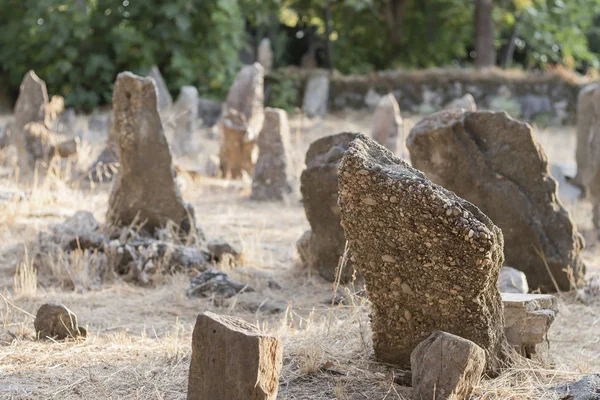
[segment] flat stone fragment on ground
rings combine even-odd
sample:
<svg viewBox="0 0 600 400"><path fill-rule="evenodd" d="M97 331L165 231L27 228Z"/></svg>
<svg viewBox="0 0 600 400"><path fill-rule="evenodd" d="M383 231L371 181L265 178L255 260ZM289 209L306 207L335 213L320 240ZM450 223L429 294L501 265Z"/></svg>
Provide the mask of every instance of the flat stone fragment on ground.
<svg viewBox="0 0 600 400"><path fill-rule="evenodd" d="M332 282L336 277L336 270L345 249L346 241L343 230L340 224L340 213L338 203L338 166L351 141L359 135L354 133L341 133L315 140L310 146L305 159L306 169L302 172L300 189L305 212L312 231L309 241L302 242L298 250L304 260L314 261L314 265L307 266L316 269L323 278ZM353 268L352 263L348 262L341 276L341 281L348 281L353 276ZM308 252L313 254L309 257Z"/></svg>
<svg viewBox="0 0 600 400"><path fill-rule="evenodd" d="M529 289L526 277L524 273L514 268L507 266L503 266L501 269L499 278L498 283L498 288L501 293L520 293L524 294L528 293Z"/></svg>
<svg viewBox="0 0 600 400"><path fill-rule="evenodd" d="M234 281L225 272L216 270L211 268L201 273L191 280L190 287L187 292L187 297L209 297L215 295L222 298L230 298L242 292L254 292L253 288L246 284Z"/></svg>
<svg viewBox="0 0 600 400"><path fill-rule="evenodd" d="M374 113L373 120L373 124L371 132L371 137L377 142L391 151L395 153L397 149L397 144L398 138L403 126L403 122L400 113L399 106L393 94L390 93L380 99Z"/></svg>
<svg viewBox="0 0 600 400"><path fill-rule="evenodd" d="M113 111L114 117L111 125L110 140L117 148L120 164L119 173L110 193L107 221L110 225L128 226L135 221L142 224L151 233L166 226L168 221L172 221L186 233L195 229L193 209L184 202L175 179L175 173L169 148L158 112L155 84L152 79L139 77L129 72L123 72L118 75L114 88L113 99Z"/></svg>
<svg viewBox="0 0 600 400"><path fill-rule="evenodd" d="M468 399L474 387L480 380L485 368L486 360L484 350L471 341L442 331L436 331L416 347L411 355L411 364L413 395L414 400L461 400Z"/></svg>
<svg viewBox="0 0 600 400"><path fill-rule="evenodd" d="M293 159L291 155L291 141L287 114L283 109L267 108L265 112L265 121L258 140L259 155L255 166L250 199L261 201L277 201L282 200L292 193L293 189L294 171L292 164Z"/></svg>
<svg viewBox="0 0 600 400"><path fill-rule="evenodd" d="M63 305L60 305L47 303L43 305L38 309L34 323L37 339L51 338L57 340L62 340L68 338L85 337L87 333L85 329L79 326L76 315Z"/></svg>
<svg viewBox="0 0 600 400"><path fill-rule="evenodd" d="M308 117L323 116L327 113L327 106L329 95L329 78L324 75L315 75L309 79L305 89L303 101L303 111Z"/></svg>
<svg viewBox="0 0 600 400"><path fill-rule="evenodd" d="M502 230L505 242L504 247L506 264L516 266L526 274L530 289L540 289L546 292L571 289L573 285L582 285L586 267L581 258L583 240L569 214L558 198L556 181L549 174L547 158L539 143L535 140L532 126L513 119L504 112L448 110L428 116L414 126L407 140L407 144L413 166L423 171L431 180L473 203L491 218Z"/></svg>
<svg viewBox="0 0 600 400"><path fill-rule="evenodd" d="M562 396L560 400L600 400L600 374L590 374L575 382L565 383L556 387L555 391L557 395Z"/></svg>
<svg viewBox="0 0 600 400"><path fill-rule="evenodd" d="M228 94L220 122L222 139L219 156L221 173L224 178L230 177L234 179L241 178L243 171L252 176L254 168L256 140L262 128L264 120L264 68L258 63L244 66L238 74Z"/></svg>
<svg viewBox="0 0 600 400"><path fill-rule="evenodd" d="M436 330L442 330L472 341L485 350L488 368L493 369L497 366L504 340L504 320L500 295L496 285L503 260L503 233L477 207L440 186L432 183L421 173L366 136L358 135L344 155L338 171L341 218L352 260L365 278L368 297L372 302L371 321L375 354L378 359L404 367L410 365L410 354L420 342Z"/></svg>
<svg viewBox="0 0 600 400"><path fill-rule="evenodd" d="M469 111L477 111L477 106L474 98L469 92L463 96L452 101L445 106L444 109L448 110L463 109Z"/></svg>
<svg viewBox="0 0 600 400"><path fill-rule="evenodd" d="M504 307L505 333L508 342L521 354L528 357L536 352L536 346L546 341L548 331L558 312L557 298L551 295L533 294L502 293L502 300Z"/></svg>
<svg viewBox="0 0 600 400"><path fill-rule="evenodd" d="M238 400L246 399L259 400L276 400L282 363L283 344L276 338L259 332L258 328L237 317L220 315L205 311L197 317L192 339L192 354L189 375L187 400L225 399Z"/></svg>

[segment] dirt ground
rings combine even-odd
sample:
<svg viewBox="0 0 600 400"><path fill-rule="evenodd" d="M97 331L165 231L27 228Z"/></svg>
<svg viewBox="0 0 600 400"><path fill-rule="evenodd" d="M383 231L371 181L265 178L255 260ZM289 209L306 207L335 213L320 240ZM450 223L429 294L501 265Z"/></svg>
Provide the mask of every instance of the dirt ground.
<svg viewBox="0 0 600 400"><path fill-rule="evenodd" d="M185 399L191 350L191 334L196 316L205 310L238 315L284 340L284 367L280 381L279 399L408 399L412 389L402 386L403 372L376 362L372 355L368 300L349 293L345 304L331 307L334 286L298 266L294 243L309 226L298 197L283 204L250 202L250 180L233 182L203 177L192 179L184 175L181 180L184 198L195 206L197 220L208 238L223 238L243 249L243 266L231 272L234 277L255 287L256 293L243 293L219 305L212 299L186 298L189 276L182 274L169 276L153 287L141 287L117 280L99 284L81 270L37 271L15 277L16 266L29 264L27 249L37 234L81 209L91 211L101 223L104 219L111 184L84 185L75 172L85 169L102 147L105 137L83 134L79 161L56 169L33 185L18 184L11 168L15 156L8 150L0 151L0 190L23 190L24 200L0 204L0 399ZM519 361L496 378L483 378L473 396L479 399L558 399L551 389L558 383L578 379L581 375L600 371L600 296L584 296L575 292L560 294L560 312L549 333L548 348L535 360ZM591 287L598 282L600 250L591 234L591 208L587 202L578 200L576 191L566 186L560 172L574 170L575 132L573 126L538 129L537 136L547 153L553 171L560 183L560 195L589 243L584 255ZM293 115L290 120L294 156L299 176L309 143L319 137L345 131L369 132L372 118L369 112L344 112L313 121ZM33 317L38 307L47 301L66 304L88 330L87 339L58 342L34 340ZM176 163L191 169L203 166L209 155L218 152L218 140L212 130L202 129L187 155L176 158ZM419 117L405 117L405 134ZM272 290L266 283L268 275L282 287ZM78 119L78 130L86 132L87 119ZM408 151L400 149L397 153L407 160ZM0 126L11 117L0 116ZM83 254L81 264L91 261Z"/></svg>

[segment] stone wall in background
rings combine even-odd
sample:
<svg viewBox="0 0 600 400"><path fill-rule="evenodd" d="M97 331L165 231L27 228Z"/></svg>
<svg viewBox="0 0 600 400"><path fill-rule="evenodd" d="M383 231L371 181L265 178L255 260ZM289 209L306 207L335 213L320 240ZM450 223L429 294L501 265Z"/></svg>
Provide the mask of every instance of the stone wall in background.
<svg viewBox="0 0 600 400"><path fill-rule="evenodd" d="M468 93L473 95L479 109L505 110L514 117L543 124L574 124L577 99L579 89L589 81L573 74L556 72L536 73L528 73L521 71L458 69L449 68L414 71L384 71L367 75L357 75L343 76L335 73L330 77L329 98L329 111L336 111L350 109L374 108L380 97L388 93L393 93L399 104L402 113L418 113L425 114L441 110L445 104ZM300 88L296 105L301 106L302 91L306 86L307 77L317 73L322 75L325 71L315 71L287 68L273 72L265 78L266 93L279 93L282 86Z"/></svg>

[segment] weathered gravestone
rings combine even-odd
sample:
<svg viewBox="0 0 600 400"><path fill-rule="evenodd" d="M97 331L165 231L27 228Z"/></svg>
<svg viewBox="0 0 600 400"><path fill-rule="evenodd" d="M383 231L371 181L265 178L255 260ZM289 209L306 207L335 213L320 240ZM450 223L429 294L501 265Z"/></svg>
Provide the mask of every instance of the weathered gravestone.
<svg viewBox="0 0 600 400"><path fill-rule="evenodd" d="M503 261L503 234L484 213L472 204L430 181L421 173L366 136L358 135L344 155L339 168L339 198L342 225L346 235L352 260L364 277L368 296L372 303L371 322L375 355L382 361L408 367L410 356L415 347L433 332L439 330L457 335L474 342L486 352L488 369L496 367L504 339L502 304L496 284Z"/></svg>
<svg viewBox="0 0 600 400"><path fill-rule="evenodd" d="M222 131L222 142L220 150L220 167L223 177L241 178L243 170L252 175L254 167L253 155L257 137L262 127L264 119L264 107L263 103L264 93L264 69L259 63L243 66L229 92L220 123Z"/></svg>
<svg viewBox="0 0 600 400"><path fill-rule="evenodd" d="M283 345L277 338L260 333L258 328L237 317L220 315L205 311L197 317L192 338L192 353L189 374L187 400L229 399L276 400L278 391L279 377L282 366L282 355Z"/></svg>
<svg viewBox="0 0 600 400"><path fill-rule="evenodd" d="M480 380L486 364L485 351L480 347L471 341L442 331L436 331L417 346L411 355L411 363L413 398L417 400L461 400L468 399L474 387Z"/></svg>
<svg viewBox="0 0 600 400"><path fill-rule="evenodd" d="M35 161L35 155L31 152L30 147L36 140L25 133L25 126L32 123L44 124L46 119L46 106L48 102L48 96L45 82L38 77L32 69L25 76L20 87L19 96L15 105L14 114L15 119L14 130L12 134L14 143L18 153L18 161L20 169L24 173L30 171L34 167Z"/></svg>
<svg viewBox="0 0 600 400"><path fill-rule="evenodd" d="M397 102L393 94L388 94L380 99L374 113L373 124L371 133L371 137L376 141L391 151L396 153L398 137L402 127L402 119L400 115L400 110Z"/></svg>
<svg viewBox="0 0 600 400"><path fill-rule="evenodd" d="M594 154L600 147L600 105L600 83L594 83L586 86L579 92L577 106L577 141L575 158L577 163L577 174L571 181L585 190L589 188L590 183L597 172L599 164L598 159L599 154Z"/></svg>
<svg viewBox="0 0 600 400"><path fill-rule="evenodd" d="M147 77L152 78L154 81L156 86L158 99L157 104L158 110L161 112L168 110L172 106L173 102L172 97L168 90L167 86L157 66L152 66L152 67Z"/></svg>
<svg viewBox="0 0 600 400"><path fill-rule="evenodd" d="M464 109L468 111L477 111L477 106L474 98L469 92L463 96L459 98L453 100L443 108L447 110Z"/></svg>
<svg viewBox="0 0 600 400"><path fill-rule="evenodd" d="M175 179L171 156L157 108L157 93L153 79L139 77L129 72L123 72L118 75L113 91L113 118L110 130L110 140L116 146L120 163L119 173L111 191L107 216L107 222L112 225L127 226L136 221L144 224L144 228L151 232L166 225L170 219L186 233L195 228L193 209L184 203Z"/></svg>
<svg viewBox="0 0 600 400"><path fill-rule="evenodd" d="M338 178L337 174L338 166L351 141L359 135L354 133L341 133L319 139L311 144L306 155L306 168L301 175L301 188L302 200L307 218L311 226L312 234L304 234L298 242L297 247L303 261L314 263L308 266L316 269L322 277L330 281L335 281L337 267L344 252L346 241L343 230L340 224L340 212L338 204ZM341 275L341 281L348 281L353 275L352 263L348 261Z"/></svg>
<svg viewBox="0 0 600 400"><path fill-rule="evenodd" d="M303 112L309 117L322 116L327 113L327 106L329 95L329 78L325 75L314 75L309 79L305 89L303 100Z"/></svg>
<svg viewBox="0 0 600 400"><path fill-rule="evenodd" d="M294 178L294 173L290 153L291 143L287 114L283 109L267 108L265 111L265 119L263 127L258 139L259 154L253 177L251 199L256 200L282 200L286 196L292 192L292 182Z"/></svg>
<svg viewBox="0 0 600 400"><path fill-rule="evenodd" d="M87 333L85 329L81 327L78 323L77 317L69 309L62 305L48 303L42 305L37 312L34 324L37 339L42 339L51 338L57 340L62 340L68 338L85 337Z"/></svg>
<svg viewBox="0 0 600 400"><path fill-rule="evenodd" d="M181 152L190 147L190 143L197 128L197 118L199 96L196 87L192 86L183 86L179 96L173 107L173 110L175 122L175 130L173 147L177 149Z"/></svg>
<svg viewBox="0 0 600 400"><path fill-rule="evenodd" d="M414 126L407 140L407 144L413 166L425 172L429 178L479 207L502 229L505 241L504 249L507 264L517 266L526 274L531 290L539 288L544 291L569 290L573 278L575 284L582 283L585 267L580 257L583 241L569 215L558 199L556 183L549 173L546 155L534 138L531 126L513 119L503 112L469 112L461 110L439 112L425 118Z"/></svg>
<svg viewBox="0 0 600 400"><path fill-rule="evenodd" d="M271 47L270 38L263 38L260 43L258 49L258 61L264 68L265 72L269 72L273 66L273 52Z"/></svg>

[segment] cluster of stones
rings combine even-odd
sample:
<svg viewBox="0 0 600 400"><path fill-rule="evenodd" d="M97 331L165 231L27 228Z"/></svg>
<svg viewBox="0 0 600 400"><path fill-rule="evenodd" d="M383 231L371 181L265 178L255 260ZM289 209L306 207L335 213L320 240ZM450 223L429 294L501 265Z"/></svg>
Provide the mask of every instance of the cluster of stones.
<svg viewBox="0 0 600 400"><path fill-rule="evenodd" d="M425 118L414 126L407 140L412 165L425 173L431 180L473 203L489 216L503 230L505 243L504 248L507 264L514 266L526 274L530 288L545 291L570 290L572 286L582 284L585 268L580 255L583 248L583 241L567 211L558 199L556 181L549 175L547 158L539 144L535 141L531 126L513 119L503 112L473 112L459 109L440 112Z"/></svg>
<svg viewBox="0 0 600 400"><path fill-rule="evenodd" d="M15 120L11 132L12 140L18 152L18 163L22 174L27 175L34 171L37 163L45 161L57 154L61 157L69 157L77 152L77 142L73 139L66 139L57 133L50 130L57 118L64 110L64 100L56 95L49 103L45 82L38 77L34 71L29 71L25 76L21 84L18 98L14 110Z"/></svg>
<svg viewBox="0 0 600 400"><path fill-rule="evenodd" d="M252 177L254 169L256 141L264 123L264 68L258 63L243 67L230 89L223 111L220 123L222 136L222 142L220 150L220 169L222 177L241 178L243 171Z"/></svg>

